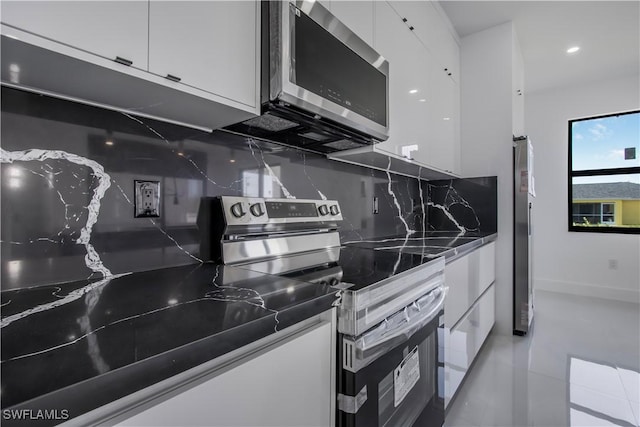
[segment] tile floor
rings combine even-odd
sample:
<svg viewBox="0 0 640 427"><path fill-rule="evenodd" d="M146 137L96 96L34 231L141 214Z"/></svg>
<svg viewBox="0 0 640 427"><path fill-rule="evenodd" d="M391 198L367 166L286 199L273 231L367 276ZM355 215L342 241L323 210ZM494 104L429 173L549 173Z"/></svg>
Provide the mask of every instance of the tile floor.
<svg viewBox="0 0 640 427"><path fill-rule="evenodd" d="M535 317L533 331L526 337L490 335L479 354L474 367L458 392L447 413L445 427L480 426L508 426L513 427L536 426L558 427L607 426L640 426L640 308L639 304L540 291L535 296Z"/></svg>

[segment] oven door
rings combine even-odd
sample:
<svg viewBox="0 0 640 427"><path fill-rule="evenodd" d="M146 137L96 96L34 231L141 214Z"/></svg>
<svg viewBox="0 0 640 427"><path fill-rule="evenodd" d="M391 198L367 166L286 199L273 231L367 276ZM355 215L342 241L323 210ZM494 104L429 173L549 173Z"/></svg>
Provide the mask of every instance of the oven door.
<svg viewBox="0 0 640 427"><path fill-rule="evenodd" d="M376 327L359 337L340 336L339 355L342 365L338 378L338 426L360 427L425 426L442 426L444 421L443 365L442 343L439 343L438 330L443 327L443 308L446 289L438 288L389 318Z"/></svg>

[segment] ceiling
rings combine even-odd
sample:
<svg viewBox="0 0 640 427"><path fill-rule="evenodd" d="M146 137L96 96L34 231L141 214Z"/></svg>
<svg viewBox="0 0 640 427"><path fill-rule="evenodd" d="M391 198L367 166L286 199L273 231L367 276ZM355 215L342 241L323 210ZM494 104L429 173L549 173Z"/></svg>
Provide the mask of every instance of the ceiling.
<svg viewBox="0 0 640 427"><path fill-rule="evenodd" d="M461 38L512 20L525 62L525 91L529 93L554 88L587 83L607 78L636 75L640 73L640 0L621 1L471 1L441 0L440 3ZM566 50L573 46L579 46L581 50L574 54L567 54Z"/></svg>

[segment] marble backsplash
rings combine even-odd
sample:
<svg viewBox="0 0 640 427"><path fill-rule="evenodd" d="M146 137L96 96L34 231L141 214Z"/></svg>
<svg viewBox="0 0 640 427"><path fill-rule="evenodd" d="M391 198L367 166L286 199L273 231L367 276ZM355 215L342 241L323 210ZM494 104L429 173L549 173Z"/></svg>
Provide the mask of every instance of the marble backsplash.
<svg viewBox="0 0 640 427"><path fill-rule="evenodd" d="M3 290L116 275L199 262L199 238L196 220L200 198L204 196L233 195L285 198L335 199L340 203L344 219L339 230L342 241L351 241L432 229L484 229L495 220L496 179L420 182L416 179L330 160L320 155L218 131L210 133L95 107L3 87L1 102L1 281ZM134 180L160 181L161 201L160 218L134 218ZM373 214L374 198L378 199L379 213ZM468 218L470 208L478 221Z"/></svg>
<svg viewBox="0 0 640 427"><path fill-rule="evenodd" d="M342 240L352 240L405 233L407 224L422 224L424 217L418 180L329 160L323 156L220 132L209 133L72 102L3 87L1 106L2 177L1 186L1 271L2 289L48 284L200 262L196 217L201 196L240 195L266 197L325 198L339 200L344 218L339 230ZM134 218L134 180L156 180L161 184L161 210L159 218ZM373 197L379 200L379 214L373 214Z"/></svg>
<svg viewBox="0 0 640 427"><path fill-rule="evenodd" d="M422 190L427 196L427 222L429 230L476 231L484 233L497 233L497 176L486 177L430 181L422 183Z"/></svg>

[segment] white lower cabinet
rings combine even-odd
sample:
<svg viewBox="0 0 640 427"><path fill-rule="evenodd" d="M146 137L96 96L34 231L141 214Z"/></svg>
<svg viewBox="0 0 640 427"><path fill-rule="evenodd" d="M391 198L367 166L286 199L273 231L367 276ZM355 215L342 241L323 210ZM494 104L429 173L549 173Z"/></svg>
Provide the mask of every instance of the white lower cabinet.
<svg viewBox="0 0 640 427"><path fill-rule="evenodd" d="M273 426L313 426L324 427L334 425L335 410L332 397L335 384L333 376L335 345L331 344L335 337L335 322L325 322L309 330L300 332L291 339L225 372L212 374L212 377L117 424L121 426Z"/></svg>
<svg viewBox="0 0 640 427"><path fill-rule="evenodd" d="M488 335L495 322L495 285L492 284L482 296L475 303L472 308L455 327L449 330L445 328L445 406L447 406L467 373L470 366Z"/></svg>
<svg viewBox="0 0 640 427"><path fill-rule="evenodd" d="M446 280L449 291L447 295L445 309L445 325L453 327L478 298L495 280L495 242L492 242L446 265L445 270Z"/></svg>
<svg viewBox="0 0 640 427"><path fill-rule="evenodd" d="M492 242L446 265L445 270L445 279L449 290L445 303L444 349L445 353L445 407L449 404L468 371L479 350L486 339L495 322L495 242Z"/></svg>

